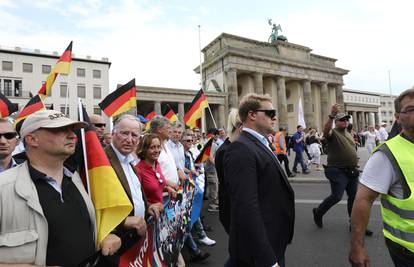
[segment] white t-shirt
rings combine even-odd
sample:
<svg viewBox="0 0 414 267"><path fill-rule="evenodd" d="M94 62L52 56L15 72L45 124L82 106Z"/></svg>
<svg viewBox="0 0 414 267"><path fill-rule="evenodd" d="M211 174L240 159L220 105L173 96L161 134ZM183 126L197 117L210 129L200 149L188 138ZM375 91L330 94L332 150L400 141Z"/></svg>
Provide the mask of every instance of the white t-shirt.
<svg viewBox="0 0 414 267"><path fill-rule="evenodd" d="M360 183L377 192L381 194L390 194L399 199L404 199L403 192L401 182L397 177L396 173L392 164L387 157L382 151L377 151L370 157L366 164L362 174L360 178Z"/></svg>
<svg viewBox="0 0 414 267"><path fill-rule="evenodd" d="M158 161L163 174L167 181L168 181L174 184L178 184L179 179L178 174L177 167L173 155L169 149L169 148L164 142L164 145L159 156Z"/></svg>

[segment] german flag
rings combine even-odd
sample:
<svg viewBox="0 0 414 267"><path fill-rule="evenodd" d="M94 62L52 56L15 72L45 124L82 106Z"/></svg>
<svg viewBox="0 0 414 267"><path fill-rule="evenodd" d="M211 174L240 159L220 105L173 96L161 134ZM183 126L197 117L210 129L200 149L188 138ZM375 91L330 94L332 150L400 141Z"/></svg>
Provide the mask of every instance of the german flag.
<svg viewBox="0 0 414 267"><path fill-rule="evenodd" d="M68 75L69 74L71 70L72 52L72 42L73 44L72 40L69 45L61 56L56 64L53 68L51 72L48 76L46 81L39 90L37 94L44 96L50 96L51 94L51 90L54 82L58 74Z"/></svg>
<svg viewBox="0 0 414 267"><path fill-rule="evenodd" d="M149 130L150 126L150 121L158 114L154 111L150 112L149 114L147 114L145 118L148 120L145 125L145 131L147 132Z"/></svg>
<svg viewBox="0 0 414 267"><path fill-rule="evenodd" d="M99 103L100 108L102 109L107 116L112 117L116 116L122 113L129 111L131 108L136 107L136 92L135 79L132 79L131 81L124 85L120 87L109 95Z"/></svg>
<svg viewBox="0 0 414 267"><path fill-rule="evenodd" d="M132 205L116 174L111 165L100 143L97 135L90 124L85 130L84 136L85 148L83 155L83 159L87 162L90 190L90 195L94 205L96 213L97 235L97 245L128 216L132 209ZM91 123L84 107L82 105L83 121ZM81 166L85 170L85 165Z"/></svg>
<svg viewBox="0 0 414 267"><path fill-rule="evenodd" d="M150 112L149 114L147 114L145 118L150 121L151 120L158 114L154 111Z"/></svg>
<svg viewBox="0 0 414 267"><path fill-rule="evenodd" d="M29 101L25 106L20 112L15 120L15 126L17 131L19 129L18 124L21 125L21 124L28 116L37 111L46 109L39 95L37 95L32 98Z"/></svg>
<svg viewBox="0 0 414 267"><path fill-rule="evenodd" d="M206 161L209 157L210 156L213 142L214 139L212 138L210 138L206 144L204 146L202 150L198 156L195 161L196 164L200 164Z"/></svg>
<svg viewBox="0 0 414 267"><path fill-rule="evenodd" d="M202 110L203 110L208 107L208 102L206 98L202 89L200 89L197 94L193 100L189 109L184 116L184 120L185 124L191 128L193 128L197 126L196 121L201 118L202 114Z"/></svg>
<svg viewBox="0 0 414 267"><path fill-rule="evenodd" d="M163 116L165 117L172 123L178 120L178 118L176 114L172 108L173 107L169 106L169 111Z"/></svg>
<svg viewBox="0 0 414 267"><path fill-rule="evenodd" d="M1 93L0 94L0 118L4 118L17 111L17 105L15 105L7 99L8 98Z"/></svg>

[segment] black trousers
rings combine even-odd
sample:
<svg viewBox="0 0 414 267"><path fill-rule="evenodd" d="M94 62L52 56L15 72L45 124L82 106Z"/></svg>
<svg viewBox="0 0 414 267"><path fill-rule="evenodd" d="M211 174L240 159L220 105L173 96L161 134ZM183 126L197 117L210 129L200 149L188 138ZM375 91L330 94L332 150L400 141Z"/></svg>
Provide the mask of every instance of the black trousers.
<svg viewBox="0 0 414 267"><path fill-rule="evenodd" d="M282 165L282 161L284 164L285 170L288 176L290 176L292 174L289 167L289 160L286 154L277 154L277 158Z"/></svg>

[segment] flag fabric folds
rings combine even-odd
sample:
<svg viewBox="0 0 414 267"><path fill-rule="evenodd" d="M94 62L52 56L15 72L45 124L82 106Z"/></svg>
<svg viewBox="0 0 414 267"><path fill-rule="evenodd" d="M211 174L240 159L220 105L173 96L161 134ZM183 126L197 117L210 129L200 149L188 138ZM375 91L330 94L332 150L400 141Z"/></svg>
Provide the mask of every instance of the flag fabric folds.
<svg viewBox="0 0 414 267"><path fill-rule="evenodd" d="M0 94L0 118L4 118L17 111L17 106L10 102L8 98L1 93Z"/></svg>
<svg viewBox="0 0 414 267"><path fill-rule="evenodd" d="M71 70L72 52L72 42L73 44L72 40L69 45L61 56L56 64L48 76L45 83L44 83L40 89L39 88L38 94L44 96L50 96L51 94L51 90L54 82L58 74L68 75L69 74Z"/></svg>
<svg viewBox="0 0 414 267"><path fill-rule="evenodd" d="M178 120L178 118L176 114L172 108L173 107L169 107L169 108L168 112L163 116L165 117L172 123Z"/></svg>
<svg viewBox="0 0 414 267"><path fill-rule="evenodd" d="M202 117L202 111L206 108L208 107L208 102L206 98L202 89L200 89L193 100L191 104L189 109L184 116L184 120L185 124L191 128L197 127L197 125L196 121Z"/></svg>
<svg viewBox="0 0 414 267"><path fill-rule="evenodd" d="M145 118L148 121L145 124L145 131L148 131L150 127L150 121L158 114L154 111L150 112L149 114L147 114Z"/></svg>
<svg viewBox="0 0 414 267"><path fill-rule="evenodd" d="M210 138L206 144L204 146L200 153L197 157L195 161L196 164L198 164L202 163L206 161L210 155L212 148L214 138Z"/></svg>
<svg viewBox="0 0 414 267"><path fill-rule="evenodd" d="M120 87L103 99L99 104L100 107L107 116L112 117L128 111L136 106L136 92L135 79L132 79L131 81L124 85Z"/></svg>
<svg viewBox="0 0 414 267"><path fill-rule="evenodd" d="M45 109L45 107L39 95L35 95L34 97L29 100L29 101L25 106L20 112L15 120L15 125L19 124L21 122L34 112Z"/></svg>
<svg viewBox="0 0 414 267"><path fill-rule="evenodd" d="M96 134L91 125L85 129L84 138L85 143L83 147L85 147L83 158L87 163L90 188L90 195L95 207L97 228L97 244L99 245L101 241L127 217L132 210L132 205L108 159L99 141L97 134ZM85 109L82 105L83 120L89 123L90 121ZM84 165L80 167L84 169Z"/></svg>

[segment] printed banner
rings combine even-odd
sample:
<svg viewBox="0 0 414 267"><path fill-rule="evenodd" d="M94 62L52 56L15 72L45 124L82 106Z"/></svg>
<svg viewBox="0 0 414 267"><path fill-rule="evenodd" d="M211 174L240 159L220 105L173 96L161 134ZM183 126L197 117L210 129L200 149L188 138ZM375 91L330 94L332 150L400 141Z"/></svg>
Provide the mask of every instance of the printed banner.
<svg viewBox="0 0 414 267"><path fill-rule="evenodd" d="M150 219L147 223L147 235L143 238L121 256L119 262L119 267L160 267L175 266L180 252L184 244L186 234L191 230L190 226L192 206L194 197L195 186L193 180L187 180L180 189L175 199L167 197L164 203L164 212L157 221Z"/></svg>

